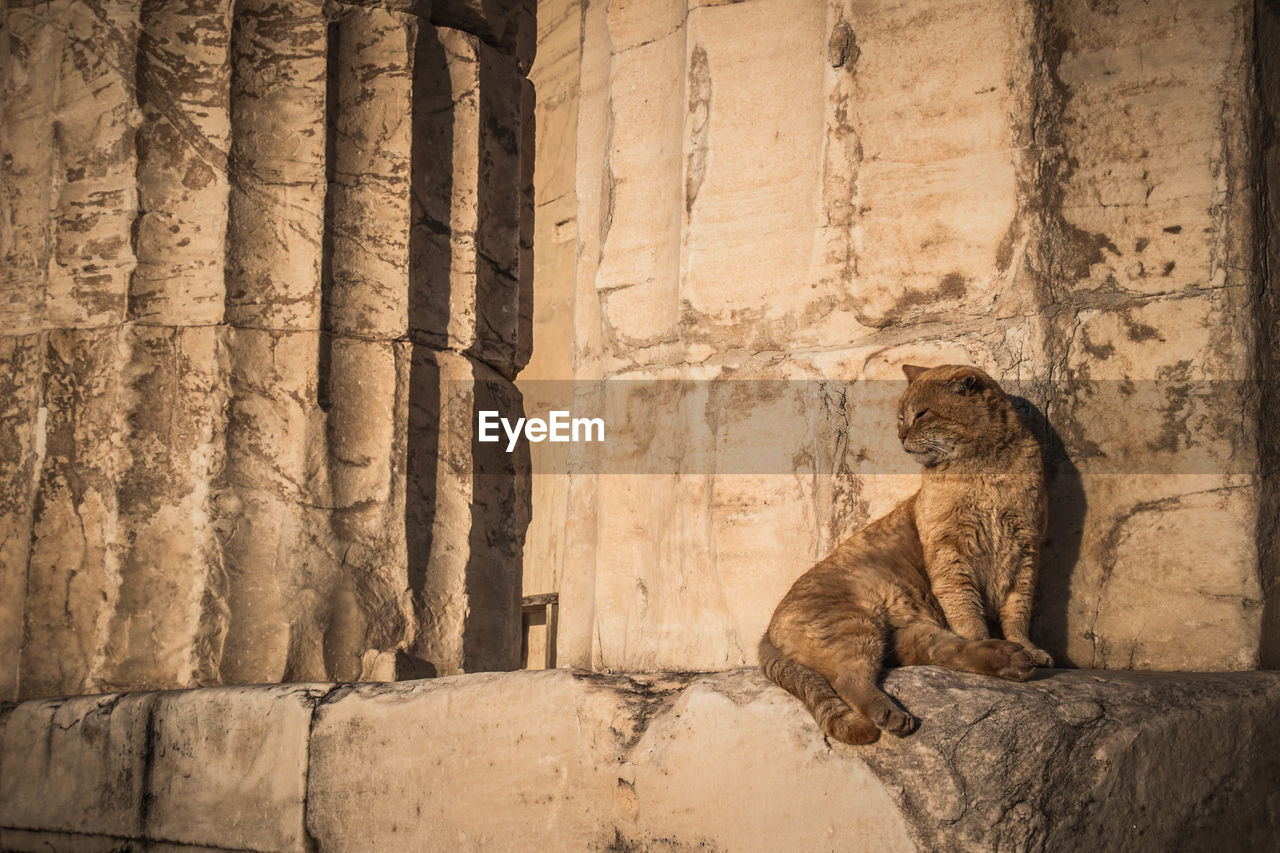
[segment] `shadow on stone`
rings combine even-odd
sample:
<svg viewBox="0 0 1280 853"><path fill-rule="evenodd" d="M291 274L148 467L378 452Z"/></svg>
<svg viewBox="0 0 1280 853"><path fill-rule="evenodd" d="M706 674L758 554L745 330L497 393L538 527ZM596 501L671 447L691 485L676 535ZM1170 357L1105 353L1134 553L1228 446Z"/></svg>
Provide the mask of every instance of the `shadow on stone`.
<svg viewBox="0 0 1280 853"><path fill-rule="evenodd" d="M529 442L522 440L508 453L505 442L479 443L478 432L473 431L471 444L472 480L472 512L466 575L466 587L470 612L463 638L466 672L519 669L522 634L521 604L524 543L531 512L531 494ZM497 410L513 421L524 416L523 398L511 383L494 378L484 382L478 376L474 388L473 425L481 410Z"/></svg>
<svg viewBox="0 0 1280 853"><path fill-rule="evenodd" d="M1040 408L1023 397L1011 395L1010 399L1028 427L1040 442L1048 492L1048 526L1042 553L1035 612L1031 630L1033 640L1051 654L1059 665L1077 665L1067 658L1068 605L1071 578L1080 554L1087 500L1080 472L1068 455L1062 438Z"/></svg>
<svg viewBox="0 0 1280 853"><path fill-rule="evenodd" d="M442 406L442 376L424 343L443 348L447 343L452 270L452 254L449 223L453 192L453 117L450 73L446 53L430 27L420 27L414 44L410 173L410 200L408 324L410 370L407 409L405 534L408 583L420 623L423 615L436 512ZM416 677L435 677L438 663L414 658Z"/></svg>

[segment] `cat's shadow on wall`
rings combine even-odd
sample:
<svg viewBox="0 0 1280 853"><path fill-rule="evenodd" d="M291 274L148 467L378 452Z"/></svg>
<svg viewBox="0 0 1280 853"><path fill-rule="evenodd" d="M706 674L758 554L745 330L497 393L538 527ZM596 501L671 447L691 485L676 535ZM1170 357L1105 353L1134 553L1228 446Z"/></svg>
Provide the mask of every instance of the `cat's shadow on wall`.
<svg viewBox="0 0 1280 853"><path fill-rule="evenodd" d="M1063 441L1040 407L1023 397L1010 395L1011 402L1040 443L1048 493L1048 524L1042 555L1035 610L1031 628L1032 640L1054 656L1056 666L1088 666L1091 662L1071 661L1068 656L1068 608L1071 590L1071 578L1080 555L1087 501L1080 471L1070 458Z"/></svg>

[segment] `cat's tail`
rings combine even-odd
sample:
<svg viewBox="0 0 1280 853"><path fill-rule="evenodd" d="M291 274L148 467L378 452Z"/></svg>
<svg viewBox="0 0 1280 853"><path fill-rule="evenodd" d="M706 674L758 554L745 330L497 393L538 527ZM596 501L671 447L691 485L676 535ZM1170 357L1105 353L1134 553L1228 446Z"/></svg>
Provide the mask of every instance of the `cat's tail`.
<svg viewBox="0 0 1280 853"><path fill-rule="evenodd" d="M852 744L871 743L879 737L880 729L843 701L825 678L814 670L786 656L775 646L766 633L759 643L759 660L761 669L767 677L801 701L810 712L822 731L833 738Z"/></svg>

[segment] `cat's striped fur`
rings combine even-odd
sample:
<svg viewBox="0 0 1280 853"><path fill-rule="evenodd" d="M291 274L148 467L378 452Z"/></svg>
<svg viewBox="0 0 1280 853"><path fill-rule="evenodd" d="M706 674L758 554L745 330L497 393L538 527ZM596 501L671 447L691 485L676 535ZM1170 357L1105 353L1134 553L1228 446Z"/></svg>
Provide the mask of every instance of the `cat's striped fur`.
<svg viewBox="0 0 1280 853"><path fill-rule="evenodd" d="M1030 643L1028 630L1041 541L1044 533L1046 500L1039 445L996 382L976 367L946 365L929 369L907 365L903 368L910 383L899 404L899 435L905 450L925 466L921 489L883 517L854 534L797 580L778 606L760 646L760 665L769 678L802 700L827 735L851 743L873 742L882 730L901 736L913 730L916 721L876 686L885 659L904 665L930 664L1017 680L1027 679L1036 665L1052 665L1050 656ZM988 624L998 625L1004 639L989 639Z"/></svg>

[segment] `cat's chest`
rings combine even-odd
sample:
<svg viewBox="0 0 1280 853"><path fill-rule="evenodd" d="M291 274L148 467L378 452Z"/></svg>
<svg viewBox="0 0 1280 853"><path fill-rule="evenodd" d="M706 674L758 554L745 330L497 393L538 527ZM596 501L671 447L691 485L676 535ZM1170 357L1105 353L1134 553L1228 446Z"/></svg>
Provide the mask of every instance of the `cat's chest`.
<svg viewBox="0 0 1280 853"><path fill-rule="evenodd" d="M975 570L1003 576L1008 566L1016 562L1037 537L1037 521L1040 510L1035 493L1023 494L1011 484L989 484L982 488L954 489L935 495L923 495L917 521L926 552L955 551L970 562Z"/></svg>

